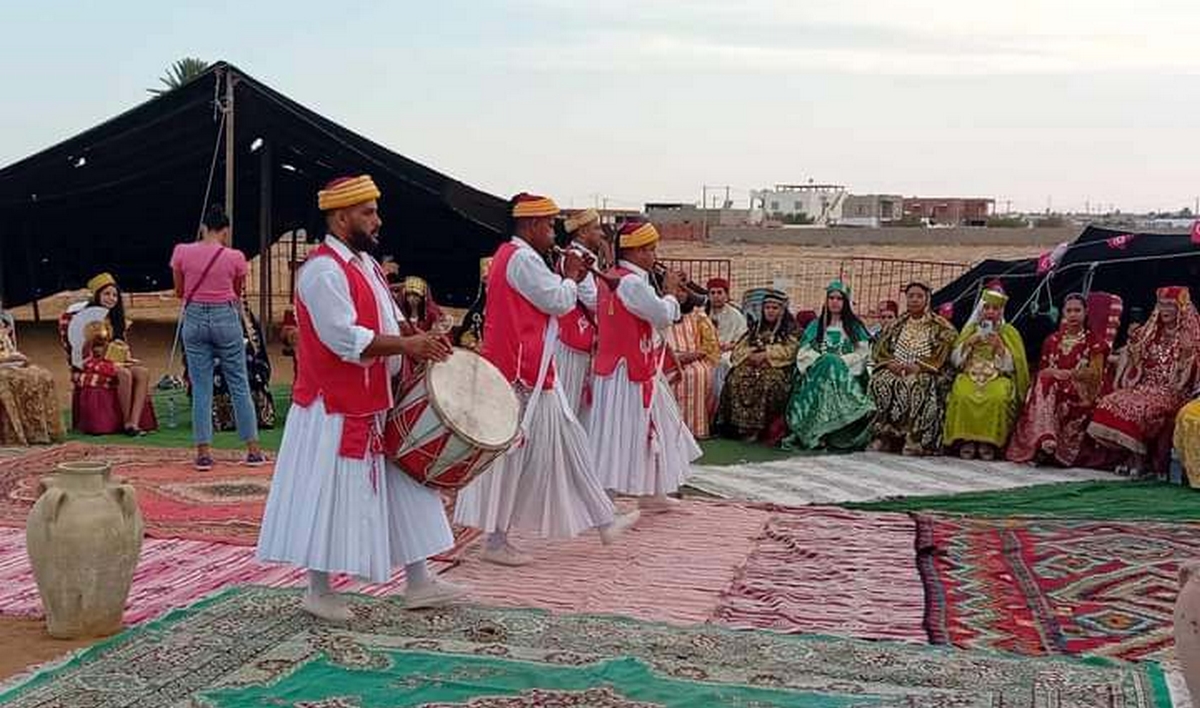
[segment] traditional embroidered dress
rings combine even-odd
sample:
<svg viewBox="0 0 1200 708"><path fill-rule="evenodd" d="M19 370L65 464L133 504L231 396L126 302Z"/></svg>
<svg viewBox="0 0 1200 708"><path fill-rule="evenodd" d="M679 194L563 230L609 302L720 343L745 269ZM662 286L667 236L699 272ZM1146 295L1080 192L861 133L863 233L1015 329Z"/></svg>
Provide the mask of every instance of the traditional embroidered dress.
<svg viewBox="0 0 1200 708"><path fill-rule="evenodd" d="M456 345L477 352L483 337L484 312L486 305L486 284L491 260L491 256L480 259L480 278L478 292L475 300L464 315L462 322L455 335L454 341Z"/></svg>
<svg viewBox="0 0 1200 708"><path fill-rule="evenodd" d="M591 406L592 388L591 373L596 331L595 323L598 293L596 277L589 271L578 285L578 299L576 305L566 314L559 318L558 342L555 353L556 371L569 404L579 421L586 427ZM597 256L578 242L573 242L569 247L595 262Z"/></svg>
<svg viewBox="0 0 1200 708"><path fill-rule="evenodd" d="M607 489L635 496L659 496L675 492L687 476L691 461L699 458L702 452L683 422L670 387L661 374L664 357L662 332L680 317L680 306L673 296L660 297L653 288L647 271L623 259L612 272L621 279L615 291L602 284L599 299L599 342L594 364L594 400L588 428L594 463Z"/></svg>
<svg viewBox="0 0 1200 708"><path fill-rule="evenodd" d="M866 391L868 380L866 364L870 356L869 333L856 321L853 336L849 335L840 322L822 328L820 321L813 321L806 327L796 358L796 381L787 410L787 419L790 435L784 442L784 447L802 449L826 448L844 450L860 449L868 440L870 422L876 407Z"/></svg>
<svg viewBox="0 0 1200 708"><path fill-rule="evenodd" d="M732 367L721 395L719 421L742 437L761 436L773 422L783 416L791 394L792 373L798 348L798 342L791 318L787 311L786 296L779 292L775 298L782 303L784 309L779 321L772 323L761 320L740 339L732 352L731 361ZM766 363L761 366L752 364L749 357L756 353L766 353Z"/></svg>
<svg viewBox="0 0 1200 708"><path fill-rule="evenodd" d="M720 360L715 370L714 381L714 397L717 401L721 400L722 391L729 372L732 368L732 348L746 333L748 328L746 318L742 311L731 303L727 303L722 309L711 309L708 314L710 319L716 327L718 338L718 342L722 350Z"/></svg>
<svg viewBox="0 0 1200 708"><path fill-rule="evenodd" d="M1200 488L1200 399L1194 399L1183 407L1177 415L1174 431L1174 447L1184 468L1189 486L1193 488Z"/></svg>
<svg viewBox="0 0 1200 708"><path fill-rule="evenodd" d="M685 315L668 330L666 339L675 356L668 358L668 364L672 364L682 356L699 354L703 357L682 365L682 369L672 366L672 389L684 421L695 438L702 439L710 436L710 422L715 411L714 377L721 355L715 328L702 310L694 310Z"/></svg>
<svg viewBox="0 0 1200 708"><path fill-rule="evenodd" d="M942 317L927 311L916 318L908 312L882 332L873 350L874 369L868 389L877 411L872 427L872 438L902 441L909 451L916 453L932 453L940 450L946 397L950 384L946 363L955 339L955 328ZM916 374L896 374L885 367L891 361L919 365L920 369Z"/></svg>
<svg viewBox="0 0 1200 708"><path fill-rule="evenodd" d="M512 529L526 529L550 538L564 538L613 523L615 510L593 468L586 432L571 409L552 361L557 341L558 318L576 306L578 295L577 283L561 278L550 270L540 255L526 242L516 236L497 250L490 268L481 354L498 367L513 385L525 407L522 420L523 440L493 466L459 493L455 511L455 522L494 533L506 533Z"/></svg>
<svg viewBox="0 0 1200 708"><path fill-rule="evenodd" d="M959 370L948 398L943 439L946 447L964 443L984 443L1001 449L1006 443L1028 388L1029 376L1024 344L1017 329L1001 319L994 327L1000 343L993 343L983 337L978 315L984 302L1003 308L1008 297L993 291L985 291L976 310L976 314L957 339L952 354L953 365Z"/></svg>
<svg viewBox="0 0 1200 708"><path fill-rule="evenodd" d="M1106 446L1145 456L1161 451L1158 442L1186 400L1196 379L1197 349L1200 344L1200 320L1185 288L1161 288L1158 298L1176 301L1178 308L1178 322L1169 330L1163 323L1157 306L1148 323L1140 329L1128 346L1125 359L1116 376L1116 390L1102 398L1097 406L1087 432L1090 436ZM1162 468L1162 460L1151 460L1151 465L1159 472Z"/></svg>
<svg viewBox="0 0 1200 708"><path fill-rule="evenodd" d="M1046 339L1042 348L1038 374L1029 391L1025 406L1012 435L1006 454L1009 461L1021 463L1034 461L1046 442L1054 445L1053 459L1066 468L1075 465L1080 453L1102 379L1107 348L1102 337L1086 329L1071 333L1061 329ZM1060 379L1049 374L1051 370L1070 371L1070 378Z"/></svg>
<svg viewBox="0 0 1200 708"><path fill-rule="evenodd" d="M0 445L19 446L60 442L65 434L56 394L53 376L48 369L28 363L17 349L13 329L13 322L6 313L0 313Z"/></svg>
<svg viewBox="0 0 1200 708"><path fill-rule="evenodd" d="M378 263L367 253L355 253L331 235L300 269L296 286L298 328L297 377L260 533L257 555L261 561L290 563L312 570L352 574L376 583L388 580L395 566L416 562L451 548L453 538L439 493L413 480L384 457L380 447L383 418L393 405L390 379L400 372L400 357L364 360L361 355L377 334L400 335L400 316Z"/></svg>

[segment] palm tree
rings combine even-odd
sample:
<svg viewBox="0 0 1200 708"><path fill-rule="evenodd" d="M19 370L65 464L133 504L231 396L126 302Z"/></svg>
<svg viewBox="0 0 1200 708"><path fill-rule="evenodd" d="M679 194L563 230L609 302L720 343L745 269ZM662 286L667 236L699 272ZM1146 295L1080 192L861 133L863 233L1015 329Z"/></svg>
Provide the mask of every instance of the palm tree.
<svg viewBox="0 0 1200 708"><path fill-rule="evenodd" d="M188 57L177 61L169 67L166 76L160 78L160 82L167 88L154 88L146 90L153 95L162 95L182 86L206 71L209 67L209 63L201 59Z"/></svg>

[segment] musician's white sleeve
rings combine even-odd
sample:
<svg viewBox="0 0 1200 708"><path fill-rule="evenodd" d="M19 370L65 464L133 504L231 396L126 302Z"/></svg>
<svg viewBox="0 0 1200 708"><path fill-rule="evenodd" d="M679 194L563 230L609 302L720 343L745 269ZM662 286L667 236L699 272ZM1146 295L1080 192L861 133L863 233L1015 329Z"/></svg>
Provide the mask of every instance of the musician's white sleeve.
<svg viewBox="0 0 1200 708"><path fill-rule="evenodd" d="M647 280L636 275L627 275L621 279L617 289L617 295L629 311L638 317L649 322L655 330L665 330L681 317L679 302L671 295L660 297Z"/></svg>
<svg viewBox="0 0 1200 708"><path fill-rule="evenodd" d="M597 281L595 275L591 273L587 273L582 281L578 283L578 300L586 307L589 312L595 313L598 306L598 290Z"/></svg>
<svg viewBox="0 0 1200 708"><path fill-rule="evenodd" d="M376 333L355 323L356 309L351 297L345 275L331 257L311 259L300 271L297 280L297 295L307 309L317 335L323 344L344 361L352 363L362 363L361 354L373 341Z"/></svg>
<svg viewBox="0 0 1200 708"><path fill-rule="evenodd" d="M574 308L578 298L578 287L574 280L562 278L552 271L532 248L520 248L514 253L509 261L506 276L508 283L527 299L539 310L551 316L560 316L569 312Z"/></svg>

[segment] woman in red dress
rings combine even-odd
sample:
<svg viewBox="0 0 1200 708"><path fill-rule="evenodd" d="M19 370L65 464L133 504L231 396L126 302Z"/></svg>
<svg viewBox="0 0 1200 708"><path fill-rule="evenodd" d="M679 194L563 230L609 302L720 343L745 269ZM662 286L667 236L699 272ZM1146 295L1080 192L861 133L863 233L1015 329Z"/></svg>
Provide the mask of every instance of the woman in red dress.
<svg viewBox="0 0 1200 708"><path fill-rule="evenodd" d="M1200 321L1186 286L1159 288L1157 306L1146 324L1132 337L1115 378L1116 390L1101 399L1087 433L1103 446L1124 454L1127 461L1118 467L1118 472L1139 476L1151 472L1164 474L1170 445L1169 433L1176 414L1186 401L1196 379L1197 349L1200 344Z"/></svg>
<svg viewBox="0 0 1200 708"><path fill-rule="evenodd" d="M1107 348L1100 334L1091 332L1086 325L1086 298L1078 293L1065 298L1059 329L1044 341L1036 381L1030 389L1025 406L1007 449L1007 458L1013 462L1055 463L1068 467L1075 465L1080 454L1102 380Z"/></svg>

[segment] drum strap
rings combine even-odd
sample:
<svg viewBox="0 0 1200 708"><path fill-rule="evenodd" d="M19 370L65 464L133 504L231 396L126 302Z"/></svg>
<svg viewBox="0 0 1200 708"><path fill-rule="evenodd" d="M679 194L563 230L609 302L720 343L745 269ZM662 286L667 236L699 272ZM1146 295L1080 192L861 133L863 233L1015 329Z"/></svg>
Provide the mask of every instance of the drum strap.
<svg viewBox="0 0 1200 708"><path fill-rule="evenodd" d="M524 439L528 432L532 419L532 414L540 398L553 356L554 347L557 343L559 328L557 318L551 317L544 338L542 355L539 365L538 377L533 389L530 394L523 414L520 428L522 439L521 444L524 444Z"/></svg>

